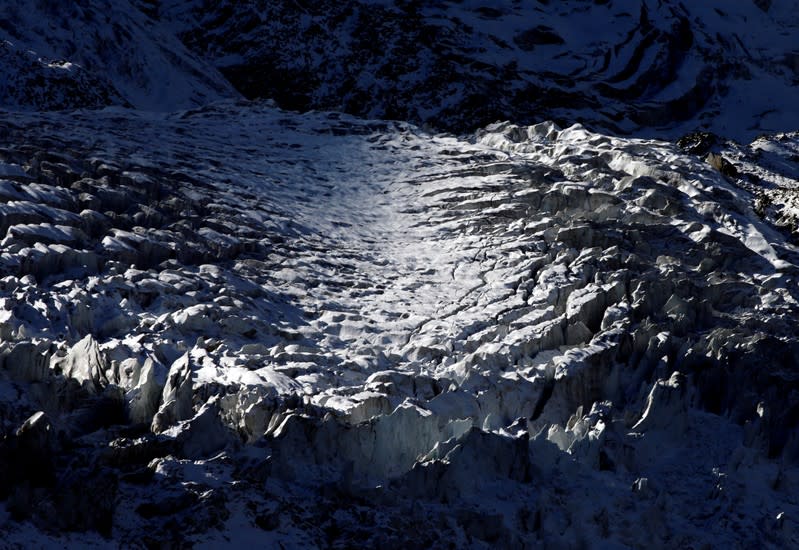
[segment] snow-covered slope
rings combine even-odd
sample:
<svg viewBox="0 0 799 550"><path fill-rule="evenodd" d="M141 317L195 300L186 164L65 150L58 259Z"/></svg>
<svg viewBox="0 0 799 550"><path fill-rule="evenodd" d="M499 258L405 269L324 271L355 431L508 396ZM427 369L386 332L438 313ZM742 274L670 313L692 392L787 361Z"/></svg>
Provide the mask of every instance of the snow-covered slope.
<svg viewBox="0 0 799 550"><path fill-rule="evenodd" d="M4 0L0 17L0 107L7 109L46 110L122 105L151 110L168 111L193 107L215 100L238 96L230 84L209 65L190 53L171 31L147 17L144 12L127 0L92 0L88 2L64 2L56 0Z"/></svg>
<svg viewBox="0 0 799 550"><path fill-rule="evenodd" d="M747 187L757 198L754 206L763 217L792 235L795 242L799 236L799 153L799 135L795 132L760 136L746 147L733 142L715 145L717 150L731 160L737 173L747 183Z"/></svg>
<svg viewBox="0 0 799 550"><path fill-rule="evenodd" d="M117 109L59 114L6 114L0 127L0 163L2 391L4 541L143 546L183 543L206 547L251 543L292 547L560 547L789 546L799 544L797 489L797 248L756 211L744 180L724 175L666 142L608 137L577 126L495 124L467 137L432 135L404 123L365 121L334 113L296 114L242 101L164 116ZM777 167L796 146L795 135L755 144Z"/></svg>
<svg viewBox="0 0 799 550"><path fill-rule="evenodd" d="M568 125L577 122L614 133L674 137L700 128L746 142L760 133L795 129L799 124L795 90L799 77L799 5L795 0L776 2L758 0L682 2L676 0L538 1L395 1L379 0L298 2L218 2L163 0L156 15L170 24L191 49L211 61L248 97L271 97L284 107L299 109L319 108L340 110L364 116L406 120L455 131L470 131L499 119L532 124L549 118Z"/></svg>
<svg viewBox="0 0 799 550"><path fill-rule="evenodd" d="M597 131L672 139L701 128L745 143L764 132L790 131L799 126L794 90L799 80L799 5L796 1L680 2L675 0L526 2L369 0L304 2L172 0L140 0L72 2L9 0L0 15L0 67L6 77L0 84L0 107L15 109L53 109L118 105L161 111L193 107L239 95L273 99L283 107L297 110L330 109L373 118L404 120L450 131L468 132L501 119L526 125L549 119L567 125L577 122Z"/></svg>

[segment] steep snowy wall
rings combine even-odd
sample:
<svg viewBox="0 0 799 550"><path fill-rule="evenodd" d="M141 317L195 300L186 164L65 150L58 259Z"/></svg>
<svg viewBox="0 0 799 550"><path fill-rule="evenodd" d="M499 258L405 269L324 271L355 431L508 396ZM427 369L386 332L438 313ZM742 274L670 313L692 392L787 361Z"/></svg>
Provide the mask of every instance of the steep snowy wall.
<svg viewBox="0 0 799 550"><path fill-rule="evenodd" d="M8 0L3 2L0 19L0 107L8 109L52 110L123 105L152 110L166 111L189 108L236 95L230 84L209 65L190 53L171 31L149 18L127 0L93 0L86 2L65 2L54 0Z"/></svg>

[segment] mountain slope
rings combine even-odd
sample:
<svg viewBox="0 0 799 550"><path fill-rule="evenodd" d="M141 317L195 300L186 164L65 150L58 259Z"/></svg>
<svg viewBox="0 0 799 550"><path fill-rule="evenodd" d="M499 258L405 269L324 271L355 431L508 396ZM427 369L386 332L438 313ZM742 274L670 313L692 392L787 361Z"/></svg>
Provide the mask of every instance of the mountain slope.
<svg viewBox="0 0 799 550"><path fill-rule="evenodd" d="M120 1L95 0L79 3L40 0L33 2L22 0L10 0L4 3L0 21L0 65L5 81L0 84L0 106L7 109L50 110L122 105L151 110L167 111L198 106L208 102L237 95L228 83L210 66L190 53L171 31L156 23L126 0Z"/></svg>
<svg viewBox="0 0 799 550"><path fill-rule="evenodd" d="M331 109L372 118L405 120L451 131L468 132L500 119L529 124L548 119L567 125L578 121L590 128L614 133L674 138L699 128L747 143L761 133L790 130L799 126L799 115L791 99L799 77L799 53L792 39L799 27L795 2L708 2L687 5L678 1L536 2L417 2L413 1L303 2L99 1L76 4L11 1L0 19L1 56L9 77L0 90L0 104L8 108L53 109L118 105L165 111L187 108L238 95L275 99L284 109Z"/></svg>
<svg viewBox="0 0 799 550"><path fill-rule="evenodd" d="M700 128L747 142L759 133L793 129L799 125L799 113L791 100L799 77L799 52L793 39L799 27L795 2L721 2L684 3L676 1L534 2L454 2L380 1L291 3L181 2L169 0L159 3L157 16L175 27L181 39L195 52L212 61L246 97L271 97L287 109L336 109L362 116L406 120L454 131L469 131L500 119L529 124L550 118L568 125L575 122L614 133L673 137Z"/></svg>

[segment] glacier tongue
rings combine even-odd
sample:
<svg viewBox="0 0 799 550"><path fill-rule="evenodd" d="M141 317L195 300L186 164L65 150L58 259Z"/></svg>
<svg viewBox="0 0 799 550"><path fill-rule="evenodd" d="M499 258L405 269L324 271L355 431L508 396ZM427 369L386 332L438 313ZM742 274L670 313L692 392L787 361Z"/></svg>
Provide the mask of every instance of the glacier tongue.
<svg viewBox="0 0 799 550"><path fill-rule="evenodd" d="M492 124L470 137L429 134L404 123L361 120L334 113L293 114L264 103L239 102L168 115L116 110L6 115L0 134L0 290L0 406L5 432L0 458L10 471L0 481L9 514L31 522L2 525L8 541L65 537L48 524L48 512L81 501L74 488L89 478L102 496L93 518L73 522L121 541L175 542L167 524L179 525L186 540L211 546L238 538L306 546L399 544L514 547L682 545L797 544L796 440L797 251L785 234L759 213L747 186L665 142L606 137L577 126ZM48 476L25 467L14 453L33 444L54 449Z"/></svg>

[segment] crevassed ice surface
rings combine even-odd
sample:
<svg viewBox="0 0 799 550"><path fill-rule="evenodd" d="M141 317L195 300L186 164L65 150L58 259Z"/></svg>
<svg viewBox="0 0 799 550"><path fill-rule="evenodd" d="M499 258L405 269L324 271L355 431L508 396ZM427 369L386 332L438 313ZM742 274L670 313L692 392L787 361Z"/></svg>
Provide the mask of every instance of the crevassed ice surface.
<svg viewBox="0 0 799 550"><path fill-rule="evenodd" d="M2 124L0 158L2 408L4 423L15 427L38 410L46 412L47 434L34 450L49 449L55 459L44 465L61 483L43 496L17 488L5 514L23 514L29 523L3 523L9 541L145 544L176 540L169 522L181 526L180 538L208 547L252 541L301 546L417 544L421 546L643 545L796 543L795 353L797 349L797 250L788 237L755 212L749 192L665 142L606 137L575 126L494 124L468 137L431 135L404 123L364 121L333 113L292 114L265 104L230 103L172 115L144 114L121 109L65 114L8 114ZM50 527L97 529L108 536L47 534ZM781 155L776 141L752 146L773 152L772 171ZM97 497L87 502L74 494L87 490ZM45 502L54 515L24 502Z"/></svg>

